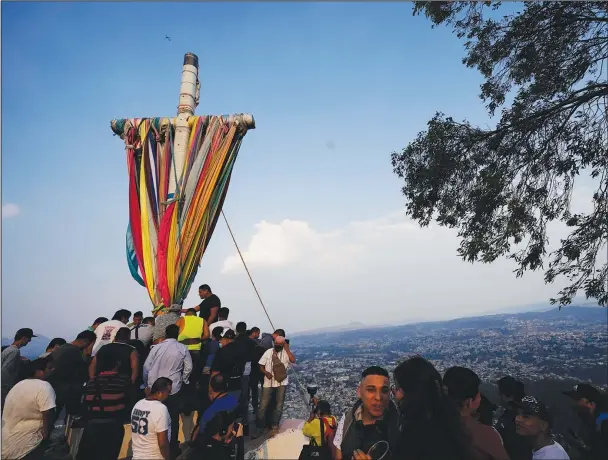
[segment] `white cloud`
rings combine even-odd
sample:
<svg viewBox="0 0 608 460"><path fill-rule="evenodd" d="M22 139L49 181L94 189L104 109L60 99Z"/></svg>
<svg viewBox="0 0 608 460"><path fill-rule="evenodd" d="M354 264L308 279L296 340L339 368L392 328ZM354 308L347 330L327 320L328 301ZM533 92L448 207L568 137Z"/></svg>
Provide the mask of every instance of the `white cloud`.
<svg viewBox="0 0 608 460"><path fill-rule="evenodd" d="M325 267L343 262L344 258L360 249L355 245L345 244L340 238L344 233L344 229L329 233L322 233L315 230L306 222L286 219L279 224L275 224L262 221L255 225L255 232L246 250L243 251L243 256L248 266L258 268L278 268L296 264L307 264L311 261L322 262ZM242 263L238 254L226 258L222 271L225 274L240 273Z"/></svg>
<svg viewBox="0 0 608 460"><path fill-rule="evenodd" d="M552 285L545 285L542 271L526 273L523 278L515 278L516 264L504 257L491 264L466 263L457 256L459 241L456 231L432 225L423 229L407 218L402 210L370 221L354 221L330 231L320 231L307 221L285 220L279 223L263 221L257 224L249 242L241 242L244 258L271 312L274 322L296 330L358 321L368 324L385 324L424 319L439 319L477 314L512 306L545 303L563 287L563 281L558 280ZM222 274L240 276L224 276L217 284L234 305L238 305L256 315L258 308L249 290L240 258L235 253L224 260ZM551 246L555 247L570 230L558 223L548 227Z"/></svg>
<svg viewBox="0 0 608 460"><path fill-rule="evenodd" d="M18 205L11 203L5 203L7 204L2 204L2 218L5 219L11 218L15 217L20 214L20 209Z"/></svg>

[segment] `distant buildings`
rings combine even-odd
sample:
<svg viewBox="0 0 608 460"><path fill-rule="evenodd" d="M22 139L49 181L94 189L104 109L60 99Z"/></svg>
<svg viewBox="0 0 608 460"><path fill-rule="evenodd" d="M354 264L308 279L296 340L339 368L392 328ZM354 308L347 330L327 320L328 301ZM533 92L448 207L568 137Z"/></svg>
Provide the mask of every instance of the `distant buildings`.
<svg viewBox="0 0 608 460"><path fill-rule="evenodd" d="M570 308L571 312L522 314L463 319L452 322L411 325L390 328L326 334L292 340L298 358L297 373L303 384L314 381L319 387L318 397L329 401L335 414L341 414L356 401L355 393L361 371L369 365L382 365L392 372L398 360L418 353L432 361L441 372L454 365L470 366L485 382L493 382L507 373L525 380L556 379L570 379L588 381L603 387L607 386L605 370L608 339L605 322L605 312L590 313L591 308ZM290 385L284 409L286 418L305 418L309 411L295 385ZM585 314L579 315L571 313L578 310Z"/></svg>

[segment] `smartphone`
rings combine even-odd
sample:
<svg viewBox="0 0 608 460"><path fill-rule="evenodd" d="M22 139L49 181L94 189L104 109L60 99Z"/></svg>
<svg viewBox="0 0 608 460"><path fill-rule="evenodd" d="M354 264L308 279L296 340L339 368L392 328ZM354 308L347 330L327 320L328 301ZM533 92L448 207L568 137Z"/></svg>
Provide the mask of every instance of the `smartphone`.
<svg viewBox="0 0 608 460"><path fill-rule="evenodd" d="M290 344L290 340L289 339L285 339L285 342L288 344Z"/></svg>

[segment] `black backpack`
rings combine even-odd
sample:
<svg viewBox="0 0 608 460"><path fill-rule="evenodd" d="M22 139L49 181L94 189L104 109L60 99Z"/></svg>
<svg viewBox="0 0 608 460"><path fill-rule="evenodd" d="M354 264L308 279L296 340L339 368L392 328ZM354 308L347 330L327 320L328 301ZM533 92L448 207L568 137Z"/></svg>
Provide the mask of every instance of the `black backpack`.
<svg viewBox="0 0 608 460"><path fill-rule="evenodd" d="M304 445L302 449L298 460L331 460L332 456L330 448L325 442L325 431L324 427L325 423L320 417L321 442L321 446L317 445L316 441L313 436L308 445Z"/></svg>

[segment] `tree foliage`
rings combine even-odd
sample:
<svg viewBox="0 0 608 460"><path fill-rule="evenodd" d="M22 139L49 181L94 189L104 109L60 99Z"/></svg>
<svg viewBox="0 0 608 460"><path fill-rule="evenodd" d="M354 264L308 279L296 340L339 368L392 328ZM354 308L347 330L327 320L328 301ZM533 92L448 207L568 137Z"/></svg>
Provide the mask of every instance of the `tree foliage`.
<svg viewBox="0 0 608 460"><path fill-rule="evenodd" d="M491 117L496 114L496 125L491 128L476 127L466 121L458 122L442 113L436 113L422 132L400 152L392 153L393 170L404 182L407 214L424 226L434 220L440 225L458 229L461 241L458 253L466 261L492 262L505 255L518 263L517 277L527 270L545 269L545 282L550 283L564 275L567 284L551 302L566 306L580 290L603 306L607 305L608 264L602 262L607 250L608 226L608 2L528 2L521 6L522 12L499 17L500 4L487 2L415 2L414 14L424 14L434 25L449 25L465 43L466 55L462 62L468 67L476 68L484 77L480 95ZM593 196L593 212L575 214L569 205L576 179L589 173L597 187ZM547 223L562 220L571 230L558 249L548 254Z"/></svg>

